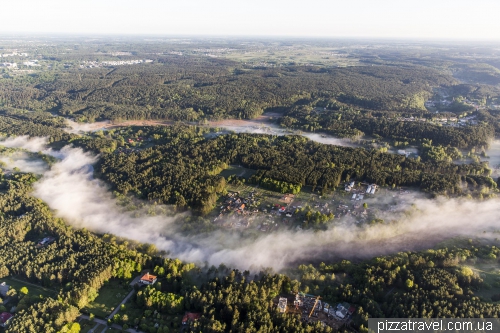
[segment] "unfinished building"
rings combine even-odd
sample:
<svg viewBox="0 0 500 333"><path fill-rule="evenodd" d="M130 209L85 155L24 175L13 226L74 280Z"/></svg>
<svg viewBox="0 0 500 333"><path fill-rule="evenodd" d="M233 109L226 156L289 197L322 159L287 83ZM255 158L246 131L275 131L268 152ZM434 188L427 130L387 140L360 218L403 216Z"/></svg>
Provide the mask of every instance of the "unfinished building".
<svg viewBox="0 0 500 333"><path fill-rule="evenodd" d="M285 313L287 309L287 298L280 297L279 300L278 304L278 308L280 313Z"/></svg>

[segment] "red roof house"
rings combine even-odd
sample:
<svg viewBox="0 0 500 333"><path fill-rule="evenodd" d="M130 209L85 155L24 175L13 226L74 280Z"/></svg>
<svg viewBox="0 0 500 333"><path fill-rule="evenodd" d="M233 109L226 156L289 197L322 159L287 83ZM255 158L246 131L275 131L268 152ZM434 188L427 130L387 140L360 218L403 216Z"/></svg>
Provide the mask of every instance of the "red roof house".
<svg viewBox="0 0 500 333"><path fill-rule="evenodd" d="M11 313L4 312L0 314L0 325L1 327L5 327L13 316Z"/></svg>
<svg viewBox="0 0 500 333"><path fill-rule="evenodd" d="M197 320L201 317L201 313L195 313L187 312L183 318L182 320L182 324L184 325L190 323L188 322L193 322Z"/></svg>
<svg viewBox="0 0 500 333"><path fill-rule="evenodd" d="M157 276L152 275L148 272L142 277L141 278L139 282L143 284L149 285L153 285L157 280Z"/></svg>

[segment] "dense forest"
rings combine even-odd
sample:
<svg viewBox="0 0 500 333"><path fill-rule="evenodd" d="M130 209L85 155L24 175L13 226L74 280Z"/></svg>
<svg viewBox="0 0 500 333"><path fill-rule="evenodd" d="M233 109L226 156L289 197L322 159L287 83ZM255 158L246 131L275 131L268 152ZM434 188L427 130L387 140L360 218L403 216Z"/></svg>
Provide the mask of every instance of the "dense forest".
<svg viewBox="0 0 500 333"><path fill-rule="evenodd" d="M50 142L68 142L72 136L63 130L67 126L63 117L55 117L47 112L32 112L5 108L0 110L0 135L5 136L20 136L27 135L31 137L47 137Z"/></svg>
<svg viewBox="0 0 500 333"><path fill-rule="evenodd" d="M337 136L355 138L365 135L384 138L405 146L410 144L421 145L424 140L430 140L437 145L450 146L464 149L476 147L486 147L498 132L499 126L499 121L488 113L484 111L480 113L480 119L483 120L480 124L456 127L439 125L429 121L432 115L420 113L396 113L365 111L359 111L340 105L335 101L320 101L310 104L324 105L330 110L323 111L310 105L295 106L289 109L279 121L281 126L308 131L324 132ZM417 118L405 121L400 120L404 116Z"/></svg>
<svg viewBox="0 0 500 333"><path fill-rule="evenodd" d="M338 98L345 103L359 107L378 110L424 110L424 100L431 95L433 86L448 85L455 83L453 79L434 70L418 66L402 67L384 66L341 68L316 68L300 66L290 66L278 68L262 68L245 66L229 60L194 57L183 57L172 55L156 59L154 63L131 66L60 70L54 73L46 72L25 77L0 77L0 106L37 111L41 110L55 112L65 116L71 116L81 121L93 121L101 119L165 119L195 121L205 119L238 118L255 118L267 110L289 107L301 100L320 97L327 98Z"/></svg>
<svg viewBox="0 0 500 333"><path fill-rule="evenodd" d="M500 306L474 294L479 290L490 288L469 265L495 263L500 252L497 247L470 244L455 248L403 253L356 263L346 261L299 266L287 275L262 272L256 274L234 270L224 265L201 268L178 260L159 257L153 245L139 244L107 235L98 236L86 230L78 230L67 226L63 220L55 218L45 204L30 196L31 186L37 180L32 174L14 173L2 175L0 198L2 213L0 220L0 253L4 259L0 266L0 278L11 276L55 290L53 298L28 294L27 289L9 290L9 297L16 305L15 316L5 332L9 333L68 332L65 327L79 327L72 324L89 303L95 299L110 279L126 281L145 268L158 276L159 281L155 286L138 289L133 298L134 311L143 314L129 320L126 309L111 319L110 323L136 324L142 331L152 333L175 332L179 326L161 318L187 311L200 313L200 319L185 327L192 332L330 332L330 327L322 327L319 322L306 323L296 314L279 314L275 301L278 296L291 296L299 290L320 295L331 304L348 301L357 308L351 324L361 332L366 332L367 317L498 317ZM45 246L36 245L42 237L52 237L55 241Z"/></svg>
<svg viewBox="0 0 500 333"><path fill-rule="evenodd" d="M129 265L126 259L143 264L147 264L148 256L135 251L111 246L86 230L75 230L68 226L61 220L54 217L49 209L44 203L30 195L32 185L37 179L31 174L13 173L2 175L0 199L1 212L0 223L0 252L3 259L0 265L0 277L15 276L28 282L35 283L54 290L54 297L44 298L40 296L13 292L9 295L16 304L16 315L6 332L57 332L67 323L75 320L81 308L94 299L105 281L116 275L121 265ZM36 244L45 237L51 237L56 241L46 246L40 246Z"/></svg>
<svg viewBox="0 0 500 333"><path fill-rule="evenodd" d="M479 289L496 287L485 282L473 268L475 262L498 264L497 256L500 251L496 246L469 246L460 248L431 250L418 253L412 252L405 252L392 256L375 258L361 264L357 264L346 261L334 264L321 263L318 267L303 265L299 267L302 275L302 283L306 282L315 293L321 293L330 299L337 301L345 300L359 305L354 321L360 326L366 326L368 317L402 318L498 318L500 307L497 303L486 302L475 294ZM329 281L342 280L335 286ZM344 279L347 275L351 279Z"/></svg>
<svg viewBox="0 0 500 333"><path fill-rule="evenodd" d="M496 189L496 183L489 177L490 171L486 164L465 164L457 165L447 162L430 159L422 160L360 148L352 148L320 144L299 136L281 136L242 134L229 134L208 138L203 134L206 128L181 126L167 127L139 127L125 137L132 138L142 137L155 139L155 146L142 149L108 151L109 145L116 147L126 140L120 130L95 138L102 147L103 154L95 169L95 173L123 194L134 193L142 198L153 201L191 207L206 215L213 207L219 194L224 191L226 180L217 174L231 164L238 164L257 171L249 181L265 185L271 180L285 182L292 185L307 186L323 191L333 190L343 182L355 179L376 183L383 186L409 186L418 187L423 191L435 194L456 195L473 193L484 188ZM96 147L93 140L82 141L74 140L75 144Z"/></svg>
<svg viewBox="0 0 500 333"><path fill-rule="evenodd" d="M299 136L280 137L269 135L231 134L214 136L213 130L197 126L176 125L165 127L136 127L100 132L90 135L69 134L63 129L64 119L45 112L24 112L16 110L5 110L0 120L1 131L6 135L46 136L53 147L60 147L69 143L97 153L102 153L96 168L96 175L102 178L123 194L133 193L144 199L184 207L192 207L204 215L212 209L220 193L224 192L226 180L218 174L230 164L237 164L258 171L249 181L274 190L276 182L283 182L278 191L285 185L293 192L305 185L323 192L334 189L350 178L390 186L412 186L433 194L457 195L466 194L479 195L484 188L495 189L497 184L489 177L490 171L485 163L454 165L447 160L460 153L430 145L428 140L422 140L423 149L422 160L381 152L375 149L353 148L319 144ZM486 113L484 117L494 117Z"/></svg>
<svg viewBox="0 0 500 333"><path fill-rule="evenodd" d="M194 211L181 222L203 234L208 215L231 182L249 183L279 193L329 193L351 181L374 183L381 187L412 187L433 196L465 196L480 200L495 196L498 186L487 163L452 163L473 150L482 151L500 131L500 53L494 48L471 48L461 45L358 44L350 41L284 41L190 40L164 41L85 39L45 41L22 39L0 41L0 137L45 137L53 150L69 144L98 155L94 174L111 186L118 200L140 201L146 205L171 204L179 211ZM319 296L331 305L348 301L356 311L337 331L367 333L367 318L496 318L500 316L500 278L498 268L499 240L485 231L481 240L452 239L432 250L410 251L368 259L297 262L279 272L263 267L240 271L224 264L188 263L158 250L156 246L72 226L32 193L40 176L0 165L0 281L7 281L11 288L0 299L0 311L15 315L1 333L79 333L81 325L99 319L116 331L132 328L148 333L190 332L303 333L335 331L296 312L280 313L277 308L278 297L294 298L298 291ZM395 148L419 145L419 157L387 153L382 147L351 148L317 143L299 135L238 134L202 126L210 120L256 118L268 111L282 127L351 138L368 137L373 143L390 142ZM124 127L90 133L76 133L67 129L67 117L83 123L105 120L168 119L173 126ZM131 281L147 272L159 277L155 285L131 287ZM96 312L96 303L111 294L110 308L115 314ZM225 170L232 166L249 169L251 176L223 176ZM25 153L31 158L44 160L49 168L57 160L40 152ZM446 97L449 103L433 108L428 102ZM194 313L199 320L181 324L185 314ZM315 219L331 220L335 216L318 211ZM19 151L13 148L0 148L4 157ZM130 300L118 307L124 293ZM308 222L314 213L310 209L304 217Z"/></svg>

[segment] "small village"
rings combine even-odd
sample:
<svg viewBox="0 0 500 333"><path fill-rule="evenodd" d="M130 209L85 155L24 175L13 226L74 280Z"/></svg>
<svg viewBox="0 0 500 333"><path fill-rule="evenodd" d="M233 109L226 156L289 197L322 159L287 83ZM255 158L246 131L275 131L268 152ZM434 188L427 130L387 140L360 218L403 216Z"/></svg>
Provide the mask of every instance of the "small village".
<svg viewBox="0 0 500 333"><path fill-rule="evenodd" d="M343 325L349 325L351 319L356 310L355 307L345 302L334 305L330 305L329 303L322 301L320 296L316 296L299 292L294 297L278 297L277 302L277 308L280 313L300 314L303 321L308 322L321 322L323 326L329 326L335 329L339 329Z"/></svg>
<svg viewBox="0 0 500 333"><path fill-rule="evenodd" d="M458 127L462 126L473 125L477 125L478 123L476 119L475 115L471 115L462 117L448 117L437 114L437 115L430 119L422 118L416 118L412 116L410 117L400 117L396 119L403 122L427 122L437 124L444 126Z"/></svg>
<svg viewBox="0 0 500 333"><path fill-rule="evenodd" d="M5 307L9 302L8 294L8 292L10 288L11 287L4 282L0 282L0 297L3 300L2 305ZM11 312L1 312L0 315L0 327L6 327L10 321L14 316Z"/></svg>
<svg viewBox="0 0 500 333"><path fill-rule="evenodd" d="M233 186L227 194L221 198L218 206L210 215L213 224L224 229L243 230L254 230L261 233L270 233L284 228L288 229L301 230L321 226L327 227L325 223L341 223L343 217L350 217L355 224L362 225L378 218L378 215L386 211L396 211L401 209L401 204L406 201L403 195L410 193L409 190L381 188L376 184L361 182L349 181L342 187L329 194L321 195L304 191L296 195L292 194L280 194L249 185ZM376 201L380 191L382 197L389 197L383 205Z"/></svg>
<svg viewBox="0 0 500 333"><path fill-rule="evenodd" d="M80 64L80 68L96 68L110 66L136 65L138 64L147 63L151 63L154 61L150 59L135 59L134 60L130 60L108 61L83 61L81 65Z"/></svg>

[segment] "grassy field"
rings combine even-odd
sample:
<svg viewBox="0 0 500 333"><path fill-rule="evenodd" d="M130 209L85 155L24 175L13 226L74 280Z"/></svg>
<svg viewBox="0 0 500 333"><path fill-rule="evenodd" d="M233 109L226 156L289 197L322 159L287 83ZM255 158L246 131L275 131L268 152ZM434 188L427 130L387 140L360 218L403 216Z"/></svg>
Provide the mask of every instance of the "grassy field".
<svg viewBox="0 0 500 333"><path fill-rule="evenodd" d="M243 177L248 178L253 175L256 171L257 170L248 169L243 167L235 166L229 166L229 167L221 172L220 175L226 178L232 175L235 176Z"/></svg>
<svg viewBox="0 0 500 333"><path fill-rule="evenodd" d="M105 325L99 325L93 333L98 333L111 332L115 333L116 332L123 332L120 330L116 330L118 329L111 328Z"/></svg>
<svg viewBox="0 0 500 333"><path fill-rule="evenodd" d="M483 262L468 266L484 280L483 287L479 290L474 292L475 295L480 297L486 300L491 301L491 296L500 294L500 265L496 262L492 262L490 263L486 262Z"/></svg>
<svg viewBox="0 0 500 333"><path fill-rule="evenodd" d="M79 323L81 328L80 333L87 333L97 324L88 320L80 320Z"/></svg>
<svg viewBox="0 0 500 333"><path fill-rule="evenodd" d="M94 302L91 303L85 308L86 312L93 313L97 317L105 319L113 310L124 298L131 290L129 285L119 280L112 279L103 286L99 292L99 295Z"/></svg>
<svg viewBox="0 0 500 333"><path fill-rule="evenodd" d="M126 314L127 314L129 318L131 318L128 323L130 324L133 323L133 319L137 318L141 318L144 312L144 309L141 309L135 306L134 302L131 297L125 304L125 310L121 310L117 313L121 315Z"/></svg>
<svg viewBox="0 0 500 333"><path fill-rule="evenodd" d="M296 46L292 49L288 48L274 48L270 50L263 49L247 50L240 52L237 51L224 55L224 57L232 60L249 63L258 63L267 62L273 64L286 64L290 63L301 64L312 64L330 66L352 66L359 63L358 59L342 57L335 55L336 52L330 48L313 47L302 45L300 46Z"/></svg>
<svg viewBox="0 0 500 333"><path fill-rule="evenodd" d="M5 282L5 283L18 291L23 287L28 287L29 295L36 296L40 295L44 297L55 297L59 293L55 290L43 287L38 285L23 281L14 277L6 277L1 279L0 278L0 283Z"/></svg>

